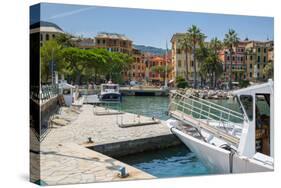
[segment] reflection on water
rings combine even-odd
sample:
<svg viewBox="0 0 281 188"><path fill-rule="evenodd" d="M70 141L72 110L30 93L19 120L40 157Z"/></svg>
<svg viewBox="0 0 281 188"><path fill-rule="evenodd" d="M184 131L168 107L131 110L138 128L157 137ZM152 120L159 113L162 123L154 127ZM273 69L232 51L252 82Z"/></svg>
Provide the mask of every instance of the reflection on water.
<svg viewBox="0 0 281 188"><path fill-rule="evenodd" d="M195 154L191 152L188 148L183 145L179 146L173 147L155 151L146 152L134 155L130 155L125 157L119 158L119 160L124 162L155 176L161 178L173 177L188 176L202 175L206 174L210 174L208 170L195 155Z"/></svg>

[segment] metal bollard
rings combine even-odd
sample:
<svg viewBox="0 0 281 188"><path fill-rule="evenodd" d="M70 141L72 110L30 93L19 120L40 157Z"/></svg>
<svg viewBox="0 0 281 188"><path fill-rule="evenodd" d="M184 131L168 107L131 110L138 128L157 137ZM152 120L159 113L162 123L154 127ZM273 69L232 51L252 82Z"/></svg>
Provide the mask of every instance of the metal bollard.
<svg viewBox="0 0 281 188"><path fill-rule="evenodd" d="M118 168L119 174L120 177L123 178L127 177L128 175L127 171L126 173L126 168L123 166L122 166Z"/></svg>

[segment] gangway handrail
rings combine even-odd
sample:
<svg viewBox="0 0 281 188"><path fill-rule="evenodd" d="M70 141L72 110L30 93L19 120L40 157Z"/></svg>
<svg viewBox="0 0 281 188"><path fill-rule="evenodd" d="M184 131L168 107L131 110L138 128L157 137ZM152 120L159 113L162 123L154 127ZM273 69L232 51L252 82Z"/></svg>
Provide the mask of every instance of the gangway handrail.
<svg viewBox="0 0 281 188"><path fill-rule="evenodd" d="M221 115L221 117L211 112L209 112L203 109L198 108L200 107L192 106L191 104L185 103L183 103L191 107L201 111L201 113L198 112L191 109L188 109L187 107L176 102L172 102L172 103L182 107L188 110L193 112L194 113L198 114L198 115L206 117L208 119L217 120L213 118L209 116L209 115L211 115L218 118L220 120L226 121L230 121L232 122L232 121L228 119L223 118ZM244 118L231 114L232 115L229 115L233 117L244 121ZM202 115L202 111L207 113L208 115L208 116L207 116L203 114ZM228 114L230 113L224 112L222 113L227 114ZM234 123L235 123L237 122L233 122Z"/></svg>
<svg viewBox="0 0 281 188"><path fill-rule="evenodd" d="M218 120L215 119L209 116L210 115L205 115L191 109L188 109L189 111L193 111L192 112L204 117L208 118L206 119L209 120L218 121ZM212 113L207 113L209 114L213 114L211 115L215 116L219 118L219 120L220 121L222 122L226 121L224 122L228 122L230 121L224 118L219 117L216 115ZM172 102L175 104L183 108L187 109L187 108L186 106L179 104L175 102ZM237 124L235 125L240 125L236 122L232 122L232 121L230 122ZM179 111L183 113L185 112L182 111L177 109L177 111ZM199 118L194 118L197 119ZM223 119L224 121L222 121Z"/></svg>
<svg viewBox="0 0 281 188"><path fill-rule="evenodd" d="M200 101L204 101L201 103L205 102L215 106L219 108L222 108L223 109L237 114L243 116L243 114L233 110L219 105L206 100L204 100L200 98L195 96L196 95L189 94L189 96L187 96L177 92L174 92L175 95L178 95L182 97L191 99L190 96L191 96L200 100ZM222 109L218 109L214 108L216 107L210 106L211 107L212 107L213 109L220 110Z"/></svg>
<svg viewBox="0 0 281 188"><path fill-rule="evenodd" d="M180 101L183 103L199 110L206 112L206 111L207 110L202 109L202 105L207 106L205 107L211 108L225 114L229 114L234 117L244 121L245 116L244 118L243 114L238 114L238 115L230 113L231 111L232 110L228 110L228 112L225 112L220 109L218 109L212 106L210 106L201 102L195 100L191 98L188 99L191 100L196 103L199 103L201 106L201 108L195 106L185 102L186 101ZM211 113L210 112L207 112L207 113ZM212 113L214 116L215 114ZM238 116L239 115L241 116Z"/></svg>

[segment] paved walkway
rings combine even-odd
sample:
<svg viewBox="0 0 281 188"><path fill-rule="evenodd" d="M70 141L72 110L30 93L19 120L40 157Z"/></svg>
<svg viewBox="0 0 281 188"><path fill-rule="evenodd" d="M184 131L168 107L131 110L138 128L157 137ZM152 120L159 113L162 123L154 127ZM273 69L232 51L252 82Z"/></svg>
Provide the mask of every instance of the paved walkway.
<svg viewBox="0 0 281 188"><path fill-rule="evenodd" d="M106 144L114 142L119 142L137 139L145 139L145 138L171 134L168 129L163 123L145 126L141 126L126 128L120 128L117 124L117 115L107 115L99 116L94 114L93 105L83 105L80 114L76 112L65 109L62 110L61 116L72 122L65 126L57 126L50 131L46 137L41 143L40 148L40 155L36 150L31 152L31 158L40 158L40 165L41 169L40 178L49 185L63 184L80 183L95 182L137 179L150 179L155 177L121 162L92 150L85 148L88 144L88 138L91 137L94 145ZM123 115L123 122L151 121L151 118L140 116L139 118L135 115L126 113ZM129 177L125 178L118 177L116 169L121 166L125 166L130 175ZM33 181L39 177L33 173L39 173L39 164L37 164L31 160L32 173L31 177ZM102 107L95 110L104 110ZM31 150L37 147L31 146ZM31 143L33 141L37 139L31 139ZM121 115L119 115L119 120L120 122ZM39 143L33 142L33 145Z"/></svg>

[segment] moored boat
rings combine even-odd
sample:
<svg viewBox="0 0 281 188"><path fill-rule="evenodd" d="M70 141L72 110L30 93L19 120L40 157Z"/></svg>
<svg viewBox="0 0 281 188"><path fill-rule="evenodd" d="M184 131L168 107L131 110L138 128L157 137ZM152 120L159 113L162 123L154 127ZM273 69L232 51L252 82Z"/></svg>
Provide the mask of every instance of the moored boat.
<svg viewBox="0 0 281 188"><path fill-rule="evenodd" d="M101 84L101 91L99 96L100 100L105 101L121 101L121 93L119 91L119 85L117 84L108 83L106 84Z"/></svg>
<svg viewBox="0 0 281 188"><path fill-rule="evenodd" d="M169 115L175 119L167 119L167 125L172 133L178 137L191 151L193 151L210 170L215 173L236 173L249 172L272 171L274 168L274 136L273 132L274 128L273 121L273 81L269 80L268 83L253 86L232 92L241 109L240 112L221 106L211 102L191 95L187 93L183 93L177 92L171 93L171 99L169 109ZM193 130L187 128L191 126Z"/></svg>

